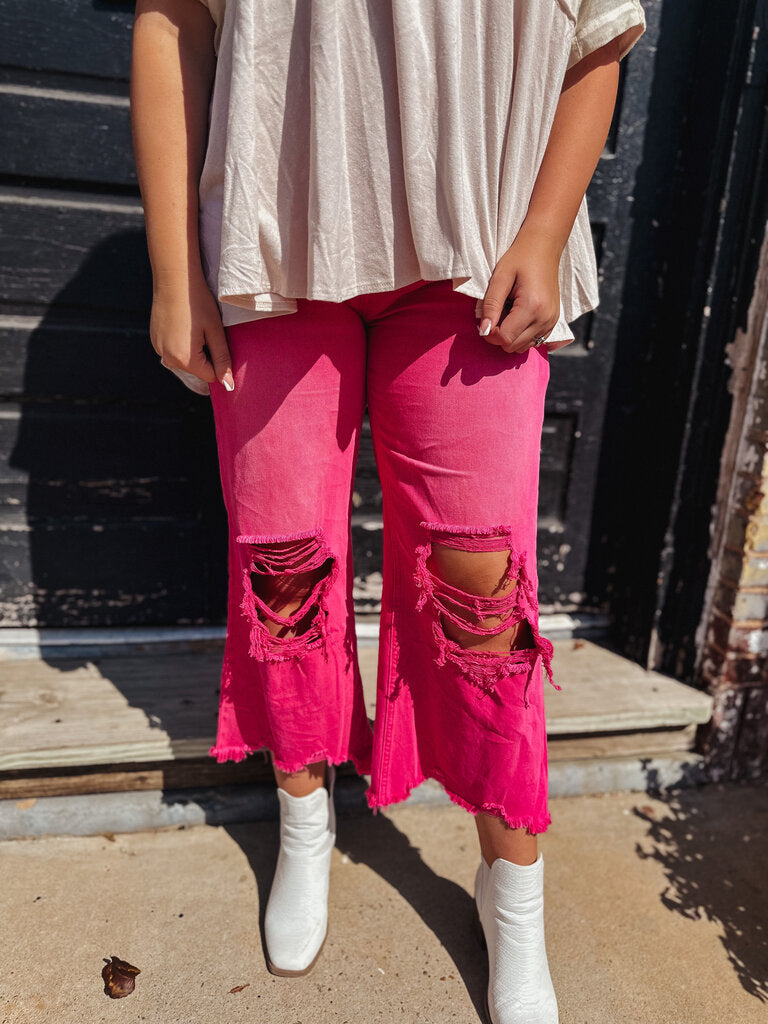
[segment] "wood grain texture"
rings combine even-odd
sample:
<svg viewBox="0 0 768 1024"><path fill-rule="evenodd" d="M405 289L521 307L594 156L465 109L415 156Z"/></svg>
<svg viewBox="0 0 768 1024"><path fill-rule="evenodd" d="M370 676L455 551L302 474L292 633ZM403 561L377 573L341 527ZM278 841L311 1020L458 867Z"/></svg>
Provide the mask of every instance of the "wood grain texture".
<svg viewBox="0 0 768 1024"><path fill-rule="evenodd" d="M84 100L81 93L17 85L0 92L0 174L21 176L27 179L49 179L64 183L94 183L121 186L138 186L133 154L127 98L104 96L100 101L98 92Z"/></svg>
<svg viewBox="0 0 768 1024"><path fill-rule="evenodd" d="M548 736L548 758L550 762L582 759L587 760L620 757L661 755L693 750L697 727L693 723L686 726L621 732L609 731L577 736L555 734Z"/></svg>
<svg viewBox="0 0 768 1024"><path fill-rule="evenodd" d="M150 343L148 325L138 326L99 323L97 318L84 313L79 319L57 320L55 316L0 316L0 397L6 401L17 401L22 398L118 404L129 402L161 406L164 410L181 409L196 411L202 407L200 399L183 386L174 375L160 366L158 357Z"/></svg>
<svg viewBox="0 0 768 1024"><path fill-rule="evenodd" d="M102 528L99 522L74 523L70 520L41 524L30 529L17 522L0 531L0 622L8 627L49 626L77 626L87 622L94 626L152 625L160 621L207 623L222 619L226 612L225 588L219 576L210 580L207 570L212 559L190 557L190 552L201 553L211 541L210 532L200 521L164 520L113 522ZM226 538L218 538L221 548Z"/></svg>
<svg viewBox="0 0 768 1024"><path fill-rule="evenodd" d="M0 771L39 770L75 766L200 761L214 740L219 698L221 651L194 653L108 657L82 662L72 659L1 662L3 680L0 695ZM612 749L615 755L655 750L684 749L690 741L692 724L707 719L712 699L669 678L647 672L610 651L588 642L556 641L554 667L565 688L559 693L544 684L548 733L563 757L598 756ZM359 652L368 716L374 718L376 697L376 647L364 645ZM614 741L607 733L625 734Z"/></svg>
<svg viewBox="0 0 768 1024"><path fill-rule="evenodd" d="M27 799L33 797L63 796L90 793L112 793L134 791L171 790L259 783L274 783L275 779L269 752L265 750L251 754L243 762L218 764L209 757L205 760L192 758L182 761L98 766L90 768L78 766L53 773L48 770L41 772L19 770L0 773L0 799ZM357 775L352 761L336 767L337 777Z"/></svg>
<svg viewBox="0 0 768 1024"><path fill-rule="evenodd" d="M130 51L134 4L123 0L109 0L105 2L89 0L36 0L31 4L3 3L0 7L0 64L15 66L22 62L28 68L49 72L73 73L111 80L127 81L130 68Z"/></svg>
<svg viewBox="0 0 768 1024"><path fill-rule="evenodd" d="M109 313L120 326L146 321L151 302L152 284L144 230L143 211L138 199L44 189L5 186L0 191L0 219L4 227L0 237L0 313L20 314L71 315L88 310L103 317Z"/></svg>

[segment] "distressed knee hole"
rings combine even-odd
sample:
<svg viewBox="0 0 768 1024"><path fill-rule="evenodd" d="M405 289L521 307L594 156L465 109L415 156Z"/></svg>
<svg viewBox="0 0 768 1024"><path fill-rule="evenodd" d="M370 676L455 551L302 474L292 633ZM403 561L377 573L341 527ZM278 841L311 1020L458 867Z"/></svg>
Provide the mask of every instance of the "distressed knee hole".
<svg viewBox="0 0 768 1024"><path fill-rule="evenodd" d="M514 593L519 587L519 575L514 577L514 556L511 550L485 551L468 551L434 542L425 567L444 584L450 585L455 593L444 593L443 598L452 615L441 614L441 624L446 634L464 648L506 652L513 648L530 648L534 646L532 635L525 619L516 616L515 611L519 606L519 594ZM456 592L462 595L461 601L457 598Z"/></svg>
<svg viewBox="0 0 768 1024"><path fill-rule="evenodd" d="M242 535L236 539L246 550L246 562L243 572L243 596L241 608L250 623L250 655L257 659L267 661L282 661L300 657L317 646L324 646L327 638L327 595L336 578L338 570L337 561L325 544L321 532L284 537L258 537Z"/></svg>
<svg viewBox="0 0 768 1024"><path fill-rule="evenodd" d="M429 601L433 614L433 633L437 650L436 661L440 666L449 661L457 665L465 677L486 693L492 692L502 678L514 673L527 673L526 688L536 659L541 656L550 681L554 687L551 671L552 644L537 632L538 608L535 591L526 568L526 555L514 547L510 527L471 528L422 523L429 540L417 549L415 579L420 592L416 607L420 611Z"/></svg>
<svg viewBox="0 0 768 1024"><path fill-rule="evenodd" d="M269 632L275 636L295 636L303 633L309 628L313 607L306 607L308 599L316 586L331 571L333 560L328 558L314 571L300 571L275 575L261 575L252 570L250 574L250 584L260 603L269 607L275 615L264 615L263 620ZM304 606L307 610L303 619L290 626L283 622Z"/></svg>

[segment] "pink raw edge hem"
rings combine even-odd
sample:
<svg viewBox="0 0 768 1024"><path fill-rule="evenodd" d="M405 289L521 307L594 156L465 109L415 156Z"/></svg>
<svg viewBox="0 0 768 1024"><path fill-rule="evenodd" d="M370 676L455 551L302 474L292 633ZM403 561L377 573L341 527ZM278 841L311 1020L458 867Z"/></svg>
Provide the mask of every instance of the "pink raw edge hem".
<svg viewBox="0 0 768 1024"><path fill-rule="evenodd" d="M243 534L236 536L236 542L240 543L261 544L265 545L312 539L316 539L320 541L324 540L324 532L322 526L310 531L304 531L291 534L275 535L251 535Z"/></svg>
<svg viewBox="0 0 768 1024"><path fill-rule="evenodd" d="M209 756L215 757L218 763L223 763L230 760L238 763L246 759L249 754L261 752L266 752L266 748L263 746L254 747L246 745L232 746L219 746L213 745L208 752Z"/></svg>
<svg viewBox="0 0 768 1024"><path fill-rule="evenodd" d="M273 764L280 770L287 773L297 772L311 763L325 760L334 765L340 765L351 761L359 775L369 774L372 766L363 764L360 760L352 755L345 756L341 755L333 756L326 751L319 751L300 761L288 762L272 758ZM236 762L244 760L249 754L259 752L267 753L270 749L265 743L258 746L243 745L218 747L214 746L209 749L209 755L216 757L219 764L231 759Z"/></svg>
<svg viewBox="0 0 768 1024"><path fill-rule="evenodd" d="M519 818L512 818L508 816L501 805L486 803L480 806L471 803L448 788L438 773L433 772L408 785L404 793L387 801L380 800L372 791L370 787L365 792L366 799L374 814L381 808L404 801L410 794L413 788L430 778L440 783L451 801L476 816L480 812L491 814L502 818L511 829L527 828L531 834L540 834L545 832L551 823L551 816L548 812L545 817L534 821L533 817Z"/></svg>
<svg viewBox="0 0 768 1024"><path fill-rule="evenodd" d="M311 755L304 760L291 763L273 759L273 762L278 769L287 773L297 772L309 764L320 761L325 760L334 765L339 765L351 760L360 776L370 772L370 765L367 767L355 757L351 755L341 756L343 755L333 756L326 751L321 751Z"/></svg>
<svg viewBox="0 0 768 1024"><path fill-rule="evenodd" d="M503 535L508 535L512 533L512 527L507 525L489 526L474 526L434 523L423 521L419 525L426 531L445 533L457 533L478 536Z"/></svg>

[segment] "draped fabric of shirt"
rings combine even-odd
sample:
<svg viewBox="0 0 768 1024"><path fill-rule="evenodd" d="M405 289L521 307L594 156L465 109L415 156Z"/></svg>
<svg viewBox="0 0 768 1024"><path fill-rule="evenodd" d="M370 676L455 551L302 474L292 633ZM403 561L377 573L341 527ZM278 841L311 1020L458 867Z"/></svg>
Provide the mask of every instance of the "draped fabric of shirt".
<svg viewBox="0 0 768 1024"><path fill-rule="evenodd" d="M548 140L566 69L617 36L622 58L646 29L639 0L203 0L215 23L216 72L210 106L208 144L199 187L201 251L206 278L219 303L225 325L296 311L296 298L342 301L358 294L395 289L415 281L451 279L455 289L477 299L477 316L495 264L511 244L523 221ZM597 271L586 199L582 201L559 265L560 318L547 340L551 351L574 340L569 323L599 303Z"/></svg>

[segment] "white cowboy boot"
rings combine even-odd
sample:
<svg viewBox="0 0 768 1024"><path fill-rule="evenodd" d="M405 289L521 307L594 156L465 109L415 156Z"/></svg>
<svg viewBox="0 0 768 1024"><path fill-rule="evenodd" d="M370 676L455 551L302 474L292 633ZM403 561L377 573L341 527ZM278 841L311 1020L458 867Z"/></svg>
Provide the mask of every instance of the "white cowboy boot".
<svg viewBox="0 0 768 1024"><path fill-rule="evenodd" d="M269 971L281 976L296 976L306 974L313 966L323 946L327 932L329 879L331 856L336 837L336 822L333 794L335 779L335 766L327 765L328 790L323 785L307 796L295 797L278 787L277 793L280 805L280 848L274 877L265 913L265 933Z"/></svg>
<svg viewBox="0 0 768 1024"><path fill-rule="evenodd" d="M498 857L490 868L482 857L475 879L475 896L480 939L487 946L489 962L489 983L486 998L486 1013L490 1024L558 1024L558 1006L549 970L545 944L543 906L543 858L540 852L537 859L532 865L519 865Z"/></svg>

